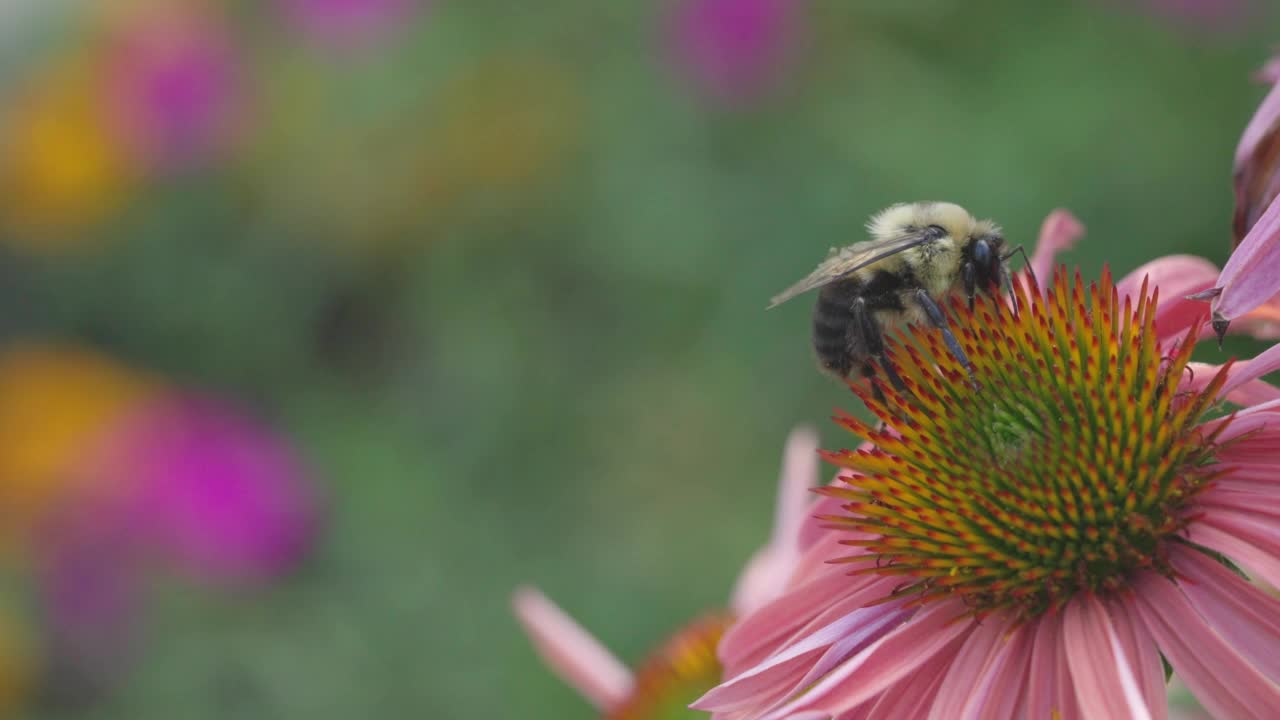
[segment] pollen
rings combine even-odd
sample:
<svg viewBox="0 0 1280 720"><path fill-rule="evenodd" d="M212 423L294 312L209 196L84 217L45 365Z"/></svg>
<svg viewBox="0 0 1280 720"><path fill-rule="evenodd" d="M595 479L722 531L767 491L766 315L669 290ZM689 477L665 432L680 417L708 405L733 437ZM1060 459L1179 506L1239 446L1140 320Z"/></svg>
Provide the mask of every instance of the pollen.
<svg viewBox="0 0 1280 720"><path fill-rule="evenodd" d="M1147 569L1172 575L1165 556L1191 519L1190 502L1219 472L1213 461L1217 437L1230 418L1208 436L1196 425L1211 410L1226 376L1225 367L1201 392L1180 391L1199 327L1170 347L1160 347L1154 329L1157 294L1144 283L1136 297L1120 298L1108 272L1088 286L1059 267L1048 295L1017 287L1019 314L997 299L982 298L971 311L965 303L953 303L948 316L980 383L975 389L936 331L913 328L889 338L889 356L907 388L903 392L884 385L879 396L864 384L850 384L879 420L880 428L841 413L836 422L870 442L860 450L823 453L830 462L853 471L820 492L842 500L842 512L821 518L834 527L855 532L845 543L861 549L857 556L832 559L853 564L852 572L894 575L902 581L890 598L918 603L958 596L974 616L1001 609L1027 620L1058 608L1079 592L1120 593L1137 571Z"/></svg>

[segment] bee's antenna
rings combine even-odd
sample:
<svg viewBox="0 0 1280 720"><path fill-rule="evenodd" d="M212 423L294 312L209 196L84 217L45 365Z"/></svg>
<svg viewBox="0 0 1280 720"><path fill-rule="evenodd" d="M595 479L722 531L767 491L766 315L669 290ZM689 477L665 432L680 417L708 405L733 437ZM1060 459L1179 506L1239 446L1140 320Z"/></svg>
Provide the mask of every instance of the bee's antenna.
<svg viewBox="0 0 1280 720"><path fill-rule="evenodd" d="M1011 258L1016 254L1021 254L1024 261L1024 268L1030 275L1036 286L1039 287L1038 279L1035 274L1034 269L1030 264L1028 257L1023 246L1019 245L1008 252L1001 257L1001 261L1006 261Z"/></svg>

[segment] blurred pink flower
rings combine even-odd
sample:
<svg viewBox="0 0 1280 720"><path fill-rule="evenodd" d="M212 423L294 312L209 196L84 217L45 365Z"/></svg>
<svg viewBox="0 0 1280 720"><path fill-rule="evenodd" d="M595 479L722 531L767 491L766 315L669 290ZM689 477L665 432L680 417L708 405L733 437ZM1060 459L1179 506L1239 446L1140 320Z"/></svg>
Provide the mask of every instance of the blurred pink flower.
<svg viewBox="0 0 1280 720"><path fill-rule="evenodd" d="M162 170L179 169L211 161L231 148L242 123L246 100L245 81L238 54L227 29L214 17L193 11L182 13L131 13L119 22L107 60L107 97L110 113L128 145L146 168Z"/></svg>
<svg viewBox="0 0 1280 720"><path fill-rule="evenodd" d="M1187 368L1202 318L1181 291L1200 282L1195 257L1158 259L1112 286L1108 274L1088 288L1060 272L1041 301L1020 285L1024 310L1019 316L984 301L976 316L957 303L953 322L986 391L956 394L946 389L965 374L934 332L917 332L918 352L898 344L893 357L913 396L890 390L886 404L856 388L887 428L881 432L847 415L838 422L869 441L858 450L824 454L844 469L800 535L806 548L785 594L733 626L719 646L727 680L693 705L726 718L1162 718L1168 717L1162 655L1205 707L1219 717L1269 717L1280 704L1280 601L1241 578L1219 559L1228 558L1271 585L1280 582L1280 540L1273 520L1280 515L1280 390L1258 379L1280 367L1280 345L1243 364ZM1227 417L1210 412L1224 401L1239 407Z"/></svg>
<svg viewBox="0 0 1280 720"><path fill-rule="evenodd" d="M756 100L772 91L783 78L799 49L803 7L797 0L676 0L669 22L669 45L675 65L694 90L713 101L735 104Z"/></svg>
<svg viewBox="0 0 1280 720"><path fill-rule="evenodd" d="M44 531L37 564L57 683L91 690L110 683L125 667L134 647L145 573L158 566L205 583L239 589L265 583L296 567L315 541L319 508L309 475L281 436L218 400L188 395L169 395L145 403L91 447L85 447L81 473L91 478L78 500L66 504Z"/></svg>
<svg viewBox="0 0 1280 720"><path fill-rule="evenodd" d="M636 677L588 632L540 592L532 588L520 588L513 598L514 612L546 663L567 683L610 718L642 719L654 716L647 711L669 700L672 694L694 688L694 695L716 683L721 670L714 656L714 647L729 619L722 613L712 613L686 626L657 652ZM812 504L809 493L817 474L817 436L812 430L801 428L792 432L786 443L773 533L769 543L755 554L740 576L730 602L733 614L739 616L754 612L777 597L799 558L799 529Z"/></svg>
<svg viewBox="0 0 1280 720"><path fill-rule="evenodd" d="M336 46L359 45L383 39L413 12L427 4L426 0L278 0L283 13L296 29L317 41Z"/></svg>
<svg viewBox="0 0 1280 720"><path fill-rule="evenodd" d="M139 413L115 438L121 470L128 473L134 491L135 528L151 550L195 576L215 582L233 584L270 579L294 567L310 548L317 526L317 503L310 477L295 454L279 435L220 401L191 395L166 398Z"/></svg>

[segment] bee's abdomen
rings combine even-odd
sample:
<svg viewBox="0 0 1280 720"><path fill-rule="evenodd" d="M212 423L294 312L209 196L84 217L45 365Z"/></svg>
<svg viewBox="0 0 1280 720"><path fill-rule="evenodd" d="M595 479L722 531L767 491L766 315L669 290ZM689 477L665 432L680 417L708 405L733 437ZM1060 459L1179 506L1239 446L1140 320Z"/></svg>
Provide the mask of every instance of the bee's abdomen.
<svg viewBox="0 0 1280 720"><path fill-rule="evenodd" d="M858 292L858 282L853 279L825 286L820 292L813 313L813 346L819 360L827 370L842 377L847 376L852 368L864 359L865 351L855 340L858 335L852 331L852 303Z"/></svg>

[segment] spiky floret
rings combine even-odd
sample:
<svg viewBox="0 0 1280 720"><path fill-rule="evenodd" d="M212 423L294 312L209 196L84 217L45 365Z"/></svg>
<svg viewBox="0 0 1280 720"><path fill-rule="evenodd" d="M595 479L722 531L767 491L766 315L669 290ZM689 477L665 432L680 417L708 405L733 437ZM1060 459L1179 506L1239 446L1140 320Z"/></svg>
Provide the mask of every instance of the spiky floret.
<svg viewBox="0 0 1280 720"><path fill-rule="evenodd" d="M845 501L843 513L822 518L857 534L843 542L866 551L840 561L864 564L853 572L901 575L904 581L892 597L918 602L959 596L975 615L1005 609L1026 620L1059 607L1078 592L1120 592L1137 569L1170 573L1165 551L1191 519L1190 500L1215 477L1214 444L1226 421L1208 437L1196 428L1226 379L1225 369L1200 393L1179 393L1198 327L1168 352L1157 343L1154 323L1157 298L1144 284L1136 299L1119 299L1109 273L1086 288L1077 272L1073 283L1061 267L1046 299L1032 302L1021 286L1017 290L1021 313L1015 315L1000 301L985 299L972 310L954 302L949 316L982 388L975 390L936 332L916 329L890 340L890 356L910 394L885 386L882 404L863 386L852 387L884 425L878 430L847 414L836 421L874 444L872 449L823 453L828 460L855 473L820 491Z"/></svg>
<svg viewBox="0 0 1280 720"><path fill-rule="evenodd" d="M606 715L605 720L657 720L702 717L706 714L688 710L688 704L721 681L722 667L716 655L716 646L733 619L728 613L712 613L699 618L683 628L648 658L637 671L634 690L629 698Z"/></svg>

